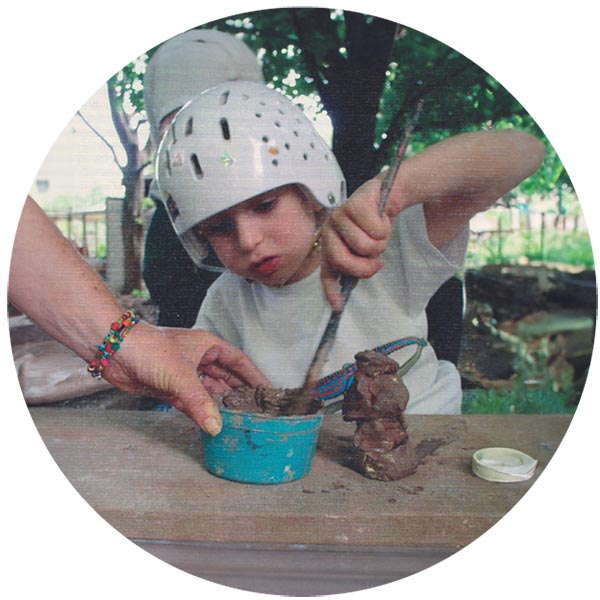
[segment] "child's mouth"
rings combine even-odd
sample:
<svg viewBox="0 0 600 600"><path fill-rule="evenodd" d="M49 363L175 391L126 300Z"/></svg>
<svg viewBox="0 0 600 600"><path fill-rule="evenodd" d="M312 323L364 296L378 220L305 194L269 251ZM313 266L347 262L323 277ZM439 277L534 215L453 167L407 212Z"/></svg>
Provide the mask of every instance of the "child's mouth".
<svg viewBox="0 0 600 600"><path fill-rule="evenodd" d="M277 269L281 261L281 258L277 256L267 258L259 263L256 264L253 268L254 271L263 276L267 276L273 274Z"/></svg>

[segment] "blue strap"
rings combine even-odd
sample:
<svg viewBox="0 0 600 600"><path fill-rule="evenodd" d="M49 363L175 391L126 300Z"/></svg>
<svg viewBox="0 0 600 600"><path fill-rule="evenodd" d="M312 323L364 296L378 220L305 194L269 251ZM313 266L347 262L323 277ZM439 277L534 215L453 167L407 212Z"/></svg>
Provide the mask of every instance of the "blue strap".
<svg viewBox="0 0 600 600"><path fill-rule="evenodd" d="M329 400L337 397L345 393L353 383L356 370L356 363L352 363L333 373L320 379L317 383L313 397L323 401ZM424 339L415 337L407 337L384 344L372 350L386 356L402 348L415 344L426 347L427 343Z"/></svg>
<svg viewBox="0 0 600 600"><path fill-rule="evenodd" d="M353 382L356 370L356 363L346 365L341 369L331 374L320 379L317 383L313 397L322 401L330 400L342 395L349 389ZM398 350L408 346L416 344L425 347L427 343L424 339L415 337L407 337L384 344L372 350L386 356ZM154 408L154 411L163 412L167 412L171 410L172 406L166 402L162 402Z"/></svg>

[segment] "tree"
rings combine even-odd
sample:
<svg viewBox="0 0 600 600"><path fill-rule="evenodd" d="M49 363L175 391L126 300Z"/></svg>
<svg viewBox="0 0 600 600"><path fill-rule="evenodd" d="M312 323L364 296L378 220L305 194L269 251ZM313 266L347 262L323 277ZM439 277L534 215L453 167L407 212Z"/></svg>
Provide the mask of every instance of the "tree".
<svg viewBox="0 0 600 600"><path fill-rule="evenodd" d="M142 85L143 59L139 59L125 67L111 78L107 83L107 90L112 120L125 154L125 163L121 164L114 149L80 112L80 116L105 143L112 153L114 160L122 173L122 184L125 189L123 201L122 224L125 275L122 293L129 293L142 287L141 261L143 241L143 229L141 220L142 204L144 196L144 182L143 171L150 163L150 158L153 151L151 138L147 135L147 140L142 145L139 127L145 122L143 112Z"/></svg>
<svg viewBox="0 0 600 600"><path fill-rule="evenodd" d="M333 123L333 150L346 176L350 192L388 163L402 134L406 119L422 96L425 100L425 108L413 136L412 149L417 150L449 135L470 129L517 126L530 130L543 139L543 134L519 102L490 75L464 56L446 45L420 32L386 20L359 13L318 8L291 8L260 11L242 14L205 25L236 33L262 56L263 67L267 80L290 96L316 95Z"/></svg>
<svg viewBox="0 0 600 600"><path fill-rule="evenodd" d="M549 153L545 165L534 178L526 182L527 192L552 190L570 182L553 149L523 106L494 78L460 53L423 33L390 21L355 12L315 8L282 8L245 13L206 24L201 28L216 28L239 36L260 56L266 81L291 97L313 96L331 119L333 130L332 148L346 177L350 193L389 162L401 137L406 119L420 98L425 98L425 107L411 140L411 151L417 151L434 142L461 131L491 127L518 127L532 132L547 143ZM141 149L138 128L143 117L143 66L151 51L128 65L107 83L114 124L127 156L126 164L121 167L125 189L123 227L126 250L126 292L140 286L141 225L139 221L143 191L142 172L152 154L150 139Z"/></svg>

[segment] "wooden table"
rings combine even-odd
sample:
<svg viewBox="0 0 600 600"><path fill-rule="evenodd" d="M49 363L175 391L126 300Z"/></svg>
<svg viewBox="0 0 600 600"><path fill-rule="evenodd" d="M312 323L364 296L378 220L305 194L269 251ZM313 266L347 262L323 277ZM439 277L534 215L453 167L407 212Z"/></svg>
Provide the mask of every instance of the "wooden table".
<svg viewBox="0 0 600 600"><path fill-rule="evenodd" d="M294 482L271 486L241 484L220 479L204 471L198 431L192 422L177 411L160 412L61 408L31 408L32 417L53 458L76 489L103 518L129 539L164 561L200 577L237 588L284 595L317 595L353 591L394 581L435 564L476 539L507 513L532 485L550 460L570 423L570 416L554 415L407 416L408 432L422 463L415 474L397 482L375 482L356 473L347 464L355 425L343 422L339 415L325 417L311 473ZM506 445L523 451L540 461L535 476L529 481L509 484L491 483L475 477L471 471L471 456L477 448Z"/></svg>

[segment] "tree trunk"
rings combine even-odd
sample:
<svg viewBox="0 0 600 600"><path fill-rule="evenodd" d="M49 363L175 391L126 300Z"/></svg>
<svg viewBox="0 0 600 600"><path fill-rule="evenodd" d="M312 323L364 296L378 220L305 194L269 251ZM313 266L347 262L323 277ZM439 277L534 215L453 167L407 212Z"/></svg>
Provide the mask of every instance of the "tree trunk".
<svg viewBox="0 0 600 600"><path fill-rule="evenodd" d="M141 264L143 237L143 228L141 222L141 209L143 197L143 183L140 170L137 165L126 166L123 171L123 181L125 188L125 198L122 215L122 226L124 257L124 266L125 272L123 293L130 293L134 290L142 288L142 268Z"/></svg>
<svg viewBox="0 0 600 600"><path fill-rule="evenodd" d="M339 43L334 43L326 56L320 59L311 51L311 37L317 32L328 32L329 39L335 40L338 36L330 18L330 11L326 9L316 9L309 11L292 11L294 21L304 52L306 62L313 75L324 107L332 119L334 131L332 149L346 178L349 194L376 173L375 151L373 145L379 105L394 40L396 24L390 21L379 19L370 20L362 14L345 11L346 36L344 40L338 40L346 47L346 55L342 56L339 51Z"/></svg>
<svg viewBox="0 0 600 600"><path fill-rule="evenodd" d="M122 227L124 258L124 288L119 292L127 294L142 287L142 258L143 228L141 220L142 201L144 196L144 186L142 174L149 152L149 146L140 149L139 138L137 128L133 127L113 84L110 81L107 87L113 123L126 154L126 162L124 166L119 165L122 175L122 183L125 188L125 193L122 217Z"/></svg>

